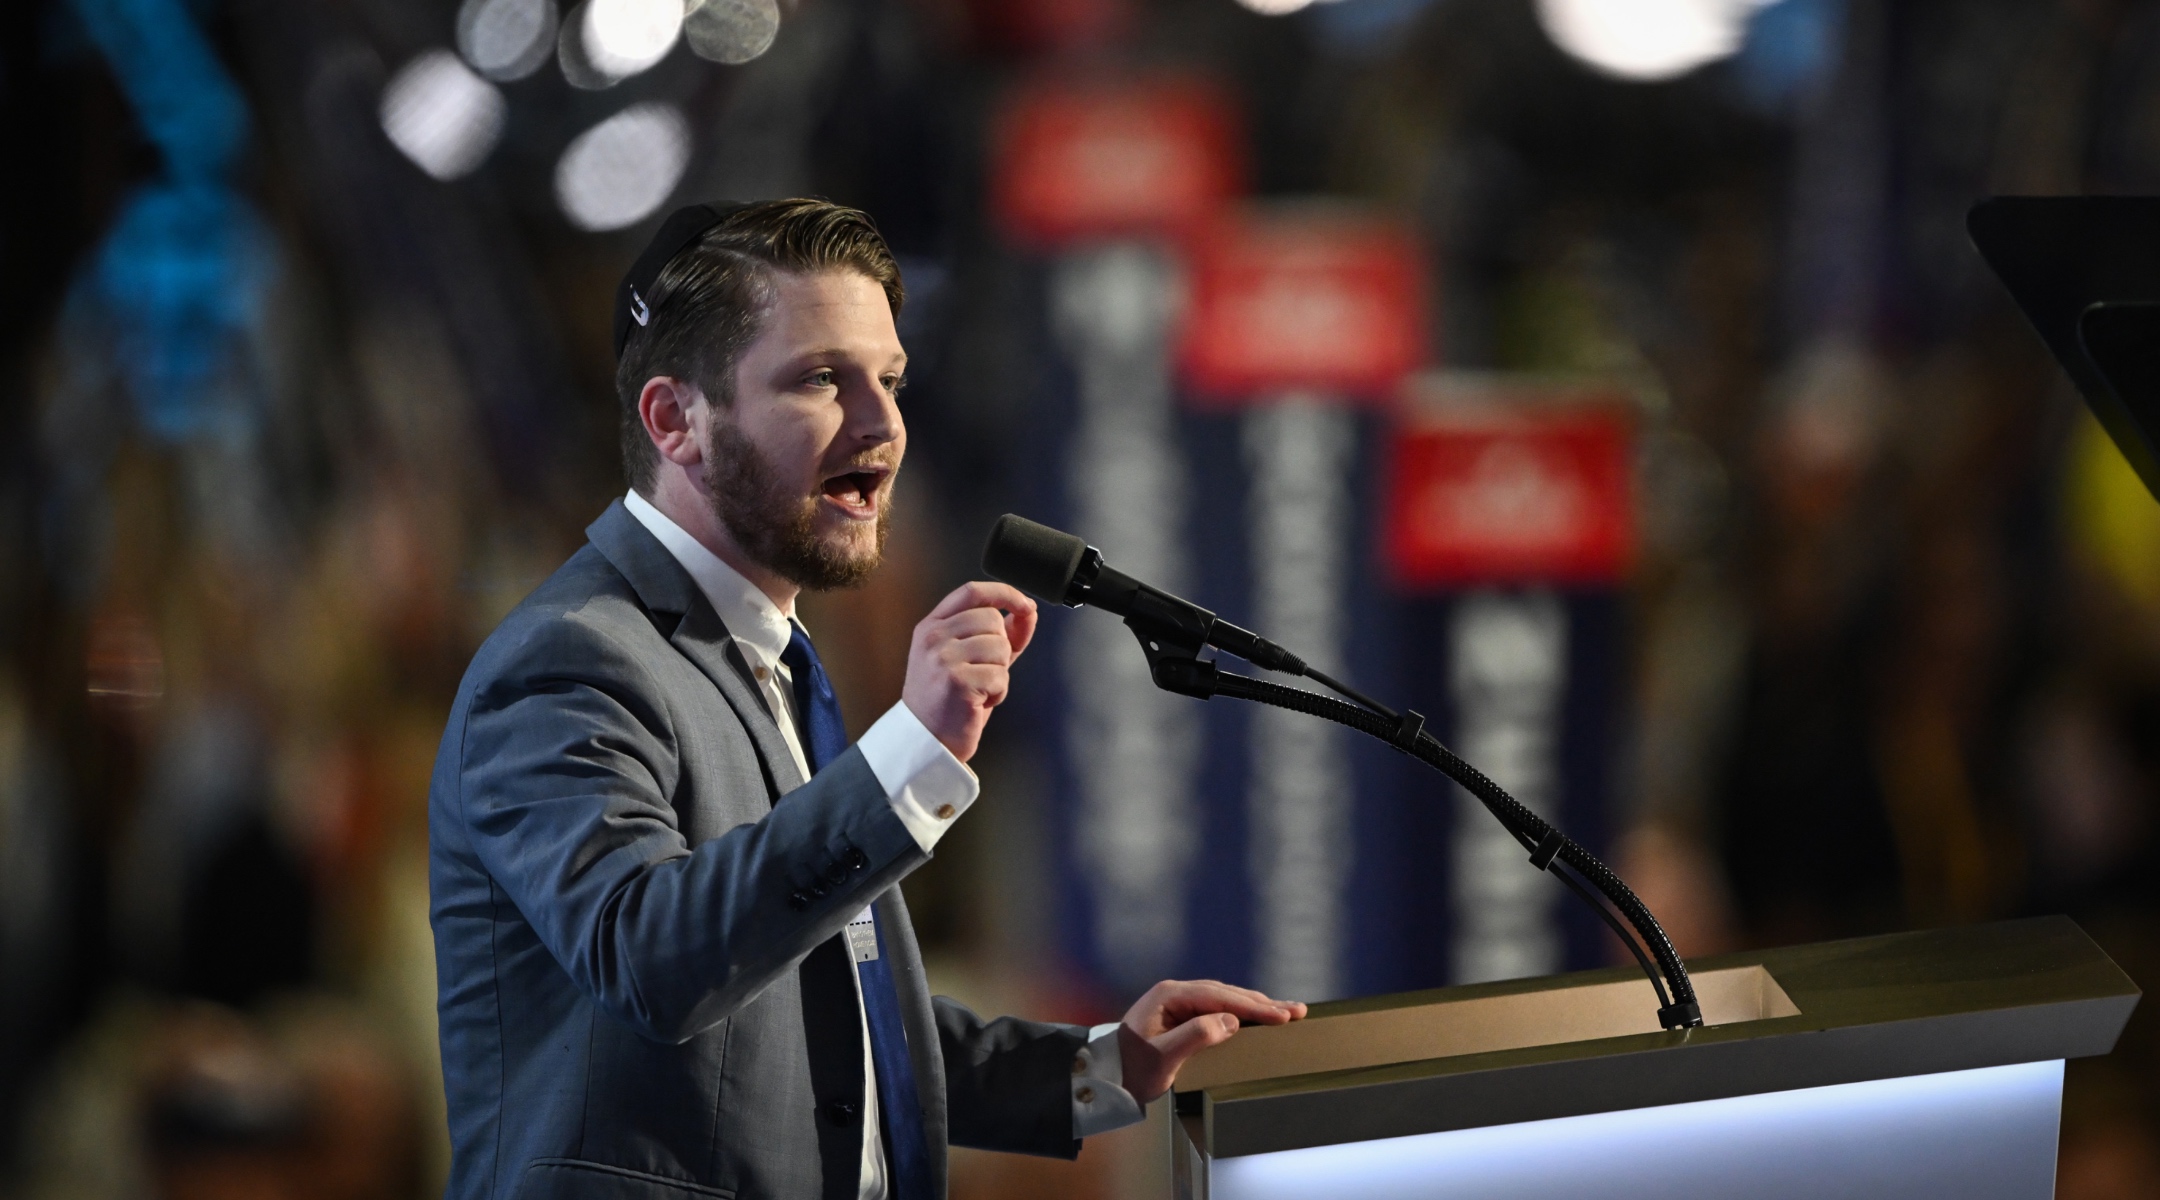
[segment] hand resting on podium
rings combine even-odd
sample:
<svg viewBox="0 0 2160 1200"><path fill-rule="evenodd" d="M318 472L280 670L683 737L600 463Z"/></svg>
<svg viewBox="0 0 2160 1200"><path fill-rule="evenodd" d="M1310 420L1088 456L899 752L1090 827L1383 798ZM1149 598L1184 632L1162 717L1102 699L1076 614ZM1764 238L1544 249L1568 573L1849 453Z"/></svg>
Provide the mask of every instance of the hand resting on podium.
<svg viewBox="0 0 2160 1200"><path fill-rule="evenodd" d="M1160 982L1140 997L1125 1014L1119 1032L1124 1087L1144 1106L1171 1088L1182 1065L1200 1050L1229 1040L1245 1022L1279 1026L1304 1017L1308 1008L1303 1002L1275 1000L1258 991L1209 980Z"/></svg>

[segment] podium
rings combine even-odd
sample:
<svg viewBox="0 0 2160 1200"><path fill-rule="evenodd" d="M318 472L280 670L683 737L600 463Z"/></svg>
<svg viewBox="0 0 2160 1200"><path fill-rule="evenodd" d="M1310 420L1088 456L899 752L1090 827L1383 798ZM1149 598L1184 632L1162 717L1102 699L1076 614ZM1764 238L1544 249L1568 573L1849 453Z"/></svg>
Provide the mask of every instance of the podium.
<svg viewBox="0 0 2160 1200"><path fill-rule="evenodd" d="M2140 997L2137 987L2073 922L2052 917L1728 955L1689 964L1706 1018L1702 1029L1660 1031L1650 983L1627 968L1319 1004L1303 1022L1250 1029L1189 1061L1176 1084L1171 1129L1173 1185L1180 1200L1365 1200L1707 1197L1783 1198L1953 1196L1960 1200L2026 1200L2053 1195L2064 1059L2108 1053Z"/></svg>

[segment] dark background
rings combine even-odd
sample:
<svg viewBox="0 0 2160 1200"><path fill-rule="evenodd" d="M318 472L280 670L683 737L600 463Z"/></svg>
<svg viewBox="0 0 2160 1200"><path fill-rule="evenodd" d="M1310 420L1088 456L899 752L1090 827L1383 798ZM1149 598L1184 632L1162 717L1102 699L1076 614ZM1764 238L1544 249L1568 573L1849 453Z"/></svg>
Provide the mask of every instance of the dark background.
<svg viewBox="0 0 2160 1200"><path fill-rule="evenodd" d="M0 12L0 1051L0 1186L30 1197L423 1195L443 1170L425 886L425 780L451 695L473 648L619 490L608 330L612 285L669 203L812 193L870 210L908 270L910 468L892 562L865 590L805 603L858 728L894 700L909 626L971 566L990 518L1038 502L1066 369L1041 352L1042 258L1003 237L986 206L988 128L1009 87L1047 72L1141 65L1195 69L1223 83L1241 108L1255 195L1355 199L1410 224L1427 248L1436 366L1613 378L1636 397L1642 543L1629 577L1585 603L1609 632L1609 694L1585 822L1691 953L2067 911L2144 983L2160 979L2152 824L2160 794L2160 509L2112 451L1963 236L1965 210L1989 193L2149 192L2160 177L2160 5L2142 0L1779 0L1752 13L1736 52L1663 80L1615 79L1557 48L1530 0L1340 0L1270 17L1226 0L788 0L774 48L746 66L710 64L684 48L607 90L573 89L553 63L501 85L503 132L479 168L447 182L424 175L383 133L384 86L421 52L455 45L452 0L22 0ZM1059 948L1054 720L1040 705L992 727L984 806L909 886L941 986L984 1006L1092 1018L1124 1001ZM2078 1200L2160 1192L2160 1046L2141 1017L2112 1058L2071 1065L2060 1194ZM643 102L675 105L689 134L687 166L658 211L614 232L579 229L556 202L556 161L580 130ZM1137 1130L1067 1166L960 1157L955 1194L1146 1195L1161 1182L1156 1152ZM1360 894L1411 926L1432 897L1398 867ZM1407 598L1379 628L1416 664L1423 598ZM1445 978L1440 945L1390 977Z"/></svg>

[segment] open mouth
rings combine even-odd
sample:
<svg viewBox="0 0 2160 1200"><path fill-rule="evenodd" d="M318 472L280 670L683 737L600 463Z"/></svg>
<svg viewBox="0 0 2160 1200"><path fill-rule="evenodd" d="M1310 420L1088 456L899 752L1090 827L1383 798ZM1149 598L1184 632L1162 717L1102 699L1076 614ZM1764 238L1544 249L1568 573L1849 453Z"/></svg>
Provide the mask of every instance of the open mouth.
<svg viewBox="0 0 2160 1200"><path fill-rule="evenodd" d="M866 519L876 516L880 489L890 474L890 469L881 467L866 467L827 478L820 487L823 496L851 517Z"/></svg>

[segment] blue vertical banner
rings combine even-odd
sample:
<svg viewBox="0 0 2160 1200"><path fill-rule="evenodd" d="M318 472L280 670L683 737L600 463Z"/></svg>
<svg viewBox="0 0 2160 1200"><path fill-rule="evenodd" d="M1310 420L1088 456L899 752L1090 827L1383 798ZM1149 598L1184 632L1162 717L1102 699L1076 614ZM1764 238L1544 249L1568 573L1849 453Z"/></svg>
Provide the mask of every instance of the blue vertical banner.
<svg viewBox="0 0 2160 1200"><path fill-rule="evenodd" d="M1390 989L1397 969L1395 883L1371 872L1373 847L1388 845L1387 810L1397 793L1398 755L1384 746L1328 722L1238 701L1208 701L1208 739L1198 791L1207 835L1195 868L1192 924L1215 938L1187 960L1192 970L1296 998L1325 999ZM1187 414L1183 426L1195 487L1195 600L1288 646L1324 671L1383 692L1394 691L1392 609L1372 568L1373 462L1385 421L1337 394L1296 390L1258 397L1240 410L1222 411L1211 403ZM1226 657L1223 669L1256 674L1247 664Z"/></svg>
<svg viewBox="0 0 2160 1200"><path fill-rule="evenodd" d="M1427 356L1423 253L1399 222L1337 201L1248 205L1227 213L1191 241L1188 298L1179 346L1180 377L1205 501L1195 505L1196 537L1211 548L1216 577L1202 602L1291 649L1324 673L1388 691L1389 621L1364 532L1374 526L1370 465L1380 409ZM1209 855L1201 886L1219 913L1203 927L1242 933L1234 953L1219 953L1236 978L1278 995L1318 1001L1387 989L1400 973L1396 888L1375 886L1366 867L1387 841L1381 819L1394 792L1391 752L1341 727L1281 709L1217 701L1224 754L1211 749L1202 795L1230 839L1227 853Z"/></svg>
<svg viewBox="0 0 2160 1200"><path fill-rule="evenodd" d="M1076 945L1092 972L1115 992L1130 993L1179 968L1190 957L1186 898L1202 833L1194 795L1203 739L1203 715L1195 701L1155 689L1147 663L1130 632L1106 614L1088 612L1059 623L1055 638L1064 708L1058 734L1067 792L1060 841L1069 852ZM1189 472L1178 431L1168 366L1179 284L1169 256L1142 243L1111 242L1061 255L1051 268L1049 317L1059 354L1070 368L1074 404L1057 452L1045 460L1062 479L1064 520L1099 545L1113 547L1119 569L1173 591L1189 591L1195 581L1188 567Z"/></svg>
<svg viewBox="0 0 2160 1200"><path fill-rule="evenodd" d="M1023 82L1009 97L993 131L991 204L1006 235L1041 263L1037 359L1050 367L1031 428L1039 439L1028 458L1039 467L1024 484L1033 516L1077 531L1113 554L1120 568L1176 592L1201 588L1194 562L1195 508L1212 502L1196 492L1174 384L1174 356L1184 299L1182 242L1242 188L1242 158L1233 104L1206 78L1176 73L1059 73ZM1196 935L1192 910L1205 850L1221 843L1200 794L1212 714L1194 700L1158 691L1132 634L1105 613L1083 612L1046 620L1035 659L1050 661L1052 703L1025 708L1054 768L1052 836L1057 852L1063 955L1110 1007L1223 945L1219 930Z"/></svg>
<svg viewBox="0 0 2160 1200"><path fill-rule="evenodd" d="M1594 852L1602 853L1608 836L1610 738L1619 640L1619 601L1609 590L1534 586L1479 587L1410 598L1402 604L1404 703L1427 714L1435 736L1522 802ZM1397 817L1404 835L1381 852L1399 856L1393 874L1426 881L1403 892L1403 938L1426 949L1406 956L1394 987L1411 988L1531 976L1606 963L1613 949L1608 931L1553 878L1531 867L1521 846L1474 797L1420 766L1406 785Z"/></svg>
<svg viewBox="0 0 2160 1200"><path fill-rule="evenodd" d="M1352 992L1346 941L1356 795L1347 743L1352 731L1275 707L1249 709L1244 802L1247 817L1247 867L1253 895L1253 977L1262 990L1285 996L1331 998ZM1348 676L1349 595L1358 515L1354 487L1359 432L1356 413L1323 397L1292 393L1255 408L1239 419L1238 439L1247 487L1243 510L1251 592L1248 623L1337 679Z"/></svg>
<svg viewBox="0 0 2160 1200"><path fill-rule="evenodd" d="M1608 841L1611 717L1618 698L1621 627L1620 592L1633 544L1630 406L1624 394L1603 386L1497 375L1430 374L1406 387L1385 454L1381 539L1390 584L1403 599L1408 694L1451 748L1518 799L1597 854ZM1416 925L1445 936L1445 981L1465 983L1542 974L1609 960L1609 934L1550 877L1529 867L1520 844L1467 792L1453 787L1450 813L1412 816L1419 844L1443 844L1448 886L1416 897Z"/></svg>
<svg viewBox="0 0 2160 1200"><path fill-rule="evenodd" d="M1039 378L1022 512L1082 535L1122 571L1195 601L1288 647L1325 672L1424 712L1459 751L1592 847L1600 842L1617 607L1605 564L1575 574L1470 546L1464 537L1497 528L1525 545L1578 534L1606 500L1520 429L1482 442L1401 420L1394 409L1429 354L1426 256L1397 221L1337 202L1236 204L1220 185L1237 156L1217 143L1232 126L1192 81L1116 89L1088 81L1027 85L998 128L992 197L1010 237L1035 253ZM1541 972L1603 960L1603 952L1506 834L1447 780L1350 730L1298 714L1224 699L1205 702L1157 690L1136 637L1110 613L1049 613L1024 714L1052 770L1047 794L1062 958L1108 1011L1163 977L1214 977L1309 1001Z"/></svg>

